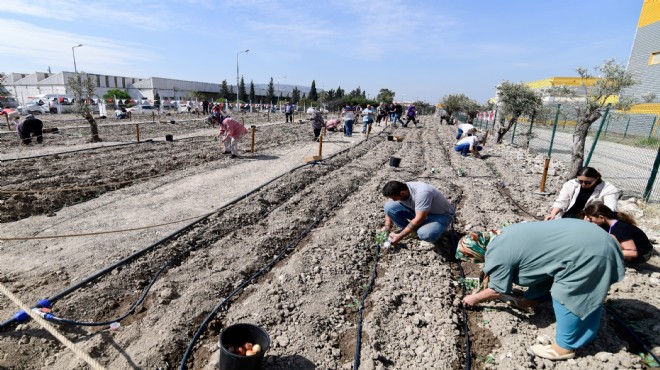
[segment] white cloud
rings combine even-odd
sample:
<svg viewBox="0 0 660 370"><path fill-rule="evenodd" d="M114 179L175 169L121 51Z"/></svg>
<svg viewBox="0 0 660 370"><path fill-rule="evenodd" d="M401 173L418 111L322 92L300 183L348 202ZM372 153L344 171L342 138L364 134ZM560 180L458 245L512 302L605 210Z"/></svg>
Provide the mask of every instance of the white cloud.
<svg viewBox="0 0 660 370"><path fill-rule="evenodd" d="M133 66L151 60L157 59L157 54L136 43L122 42L100 37L93 37L40 27L28 23L4 19L0 19L0 29L11 30L12 37L6 37L0 45L0 54L13 58L29 60L35 65L43 65L39 70L46 70L45 66L61 66L65 70L73 70L73 58L71 48L75 45L82 44L85 46L75 49L78 69L98 73L107 73L111 71L118 74L139 69Z"/></svg>

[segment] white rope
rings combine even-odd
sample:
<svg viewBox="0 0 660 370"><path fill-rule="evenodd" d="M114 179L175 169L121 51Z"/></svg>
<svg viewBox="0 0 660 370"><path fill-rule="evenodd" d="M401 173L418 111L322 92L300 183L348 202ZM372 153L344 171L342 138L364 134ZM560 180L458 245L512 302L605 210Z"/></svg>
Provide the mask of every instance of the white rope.
<svg viewBox="0 0 660 370"><path fill-rule="evenodd" d="M106 370L103 366L79 348L72 342L70 341L53 326L47 321L34 312L20 301L7 287L0 283L0 291L22 310L28 314L31 318L67 347L73 351L77 356L88 364L93 370Z"/></svg>

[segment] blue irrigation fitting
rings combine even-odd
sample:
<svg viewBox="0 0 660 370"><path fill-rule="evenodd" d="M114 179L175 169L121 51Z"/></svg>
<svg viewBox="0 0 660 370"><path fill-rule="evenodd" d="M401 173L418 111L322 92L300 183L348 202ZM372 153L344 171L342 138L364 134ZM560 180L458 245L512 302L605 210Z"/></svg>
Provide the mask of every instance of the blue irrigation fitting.
<svg viewBox="0 0 660 370"><path fill-rule="evenodd" d="M22 322L27 321L30 317L24 310L21 310L14 314L12 318L17 322L19 323Z"/></svg>
<svg viewBox="0 0 660 370"><path fill-rule="evenodd" d="M36 307L41 308L51 308L53 304L48 298L44 298L44 299L39 300L36 306Z"/></svg>

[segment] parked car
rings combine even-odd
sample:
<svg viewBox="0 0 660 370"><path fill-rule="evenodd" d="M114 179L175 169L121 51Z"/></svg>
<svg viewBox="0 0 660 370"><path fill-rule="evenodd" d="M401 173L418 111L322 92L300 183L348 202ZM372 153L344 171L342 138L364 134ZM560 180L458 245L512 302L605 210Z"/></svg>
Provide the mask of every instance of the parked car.
<svg viewBox="0 0 660 370"><path fill-rule="evenodd" d="M138 105L128 108L127 107L127 112L131 112L131 114L143 114L152 112L156 112L158 111L155 106L147 104L141 104L143 105Z"/></svg>
<svg viewBox="0 0 660 370"><path fill-rule="evenodd" d="M193 112L194 108L194 104L192 101L188 101L187 103L179 105L178 110L177 110L179 113L184 112Z"/></svg>

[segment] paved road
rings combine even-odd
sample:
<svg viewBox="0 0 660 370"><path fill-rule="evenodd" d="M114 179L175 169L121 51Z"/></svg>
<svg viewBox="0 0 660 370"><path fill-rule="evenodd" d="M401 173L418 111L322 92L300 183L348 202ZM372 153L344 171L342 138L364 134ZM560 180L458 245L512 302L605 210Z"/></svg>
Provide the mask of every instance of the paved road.
<svg viewBox="0 0 660 370"><path fill-rule="evenodd" d="M631 146L599 140L589 165L597 169L602 174L604 178L613 183L623 192L624 196L632 196L641 197L647 185L658 150ZM570 163L572 142L572 130L567 130L563 132L558 130L553 143L552 158L566 163ZM540 153L547 154L552 132L550 128L540 127L534 127L533 138L530 142L530 148ZM660 199L660 177L659 175L654 184L649 201L659 203ZM529 126L521 123L517 129L515 141L518 145L524 143L525 137L520 133L526 133ZM594 139L589 136L586 141L585 159L587 157ZM511 134L507 134L504 140L511 140Z"/></svg>

